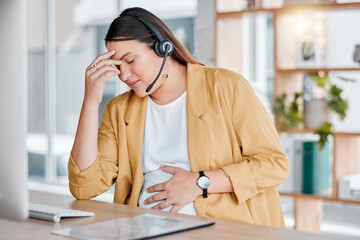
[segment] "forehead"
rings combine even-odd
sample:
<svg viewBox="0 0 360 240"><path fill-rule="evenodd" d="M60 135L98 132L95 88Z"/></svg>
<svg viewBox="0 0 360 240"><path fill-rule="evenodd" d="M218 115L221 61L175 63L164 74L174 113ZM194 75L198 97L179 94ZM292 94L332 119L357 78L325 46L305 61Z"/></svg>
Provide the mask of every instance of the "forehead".
<svg viewBox="0 0 360 240"><path fill-rule="evenodd" d="M135 40L129 40L127 41L111 41L107 42L107 47L108 51L115 50L116 52L114 56L112 57L116 58L120 57L129 52L137 53L147 51L151 51L151 49L149 49L145 43Z"/></svg>

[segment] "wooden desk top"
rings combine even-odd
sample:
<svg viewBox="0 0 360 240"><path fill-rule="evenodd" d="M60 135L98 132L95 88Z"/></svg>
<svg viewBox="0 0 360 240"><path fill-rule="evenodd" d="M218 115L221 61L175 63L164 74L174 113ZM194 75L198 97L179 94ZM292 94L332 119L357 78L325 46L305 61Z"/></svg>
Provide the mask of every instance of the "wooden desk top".
<svg viewBox="0 0 360 240"><path fill-rule="evenodd" d="M19 222L2 219L0 219L0 239L29 239L33 240L52 239L68 239L64 237L50 234L51 230L86 225L102 221L110 220L125 217L137 216L141 214L148 213L163 215L174 215L171 213L134 207L92 200L76 200L72 197L41 192L30 191L30 201L34 203L39 203L80 210L96 212L96 217L72 218L65 218L61 219L60 223L56 223L33 219L29 219L24 222ZM215 225L207 227L164 236L156 239L201 239L205 240L214 239L238 239L257 240L264 239L305 240L338 240L355 239L355 238L344 236L334 236L313 234L291 230L273 228L217 219L212 219L215 221ZM175 216L187 218L198 218L198 217L179 214Z"/></svg>

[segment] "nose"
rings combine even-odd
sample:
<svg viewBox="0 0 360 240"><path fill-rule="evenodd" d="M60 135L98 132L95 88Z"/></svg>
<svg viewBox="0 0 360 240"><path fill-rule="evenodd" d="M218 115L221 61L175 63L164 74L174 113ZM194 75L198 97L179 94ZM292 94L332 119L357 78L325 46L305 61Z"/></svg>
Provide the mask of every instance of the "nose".
<svg viewBox="0 0 360 240"><path fill-rule="evenodd" d="M129 80L131 75L131 71L125 66L121 64L120 67L120 79L125 82L126 81L128 81Z"/></svg>

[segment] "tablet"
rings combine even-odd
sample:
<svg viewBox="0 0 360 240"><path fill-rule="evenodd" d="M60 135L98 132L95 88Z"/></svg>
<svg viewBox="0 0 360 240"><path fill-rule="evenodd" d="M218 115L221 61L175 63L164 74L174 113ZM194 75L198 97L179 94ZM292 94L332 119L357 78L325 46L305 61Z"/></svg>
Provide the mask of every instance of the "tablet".
<svg viewBox="0 0 360 240"><path fill-rule="evenodd" d="M116 219L97 223L89 225L57 230L52 231L52 234L81 239L122 239L126 240L135 239L146 239L180 232L213 225L215 223L211 220L202 218L196 219L189 219L172 216L164 216L152 214L143 214L138 216L133 217Z"/></svg>

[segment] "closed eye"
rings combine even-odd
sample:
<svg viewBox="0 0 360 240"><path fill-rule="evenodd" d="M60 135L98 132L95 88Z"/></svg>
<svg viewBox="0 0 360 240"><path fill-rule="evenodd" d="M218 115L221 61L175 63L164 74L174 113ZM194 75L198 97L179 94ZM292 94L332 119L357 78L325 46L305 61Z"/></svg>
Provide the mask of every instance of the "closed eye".
<svg viewBox="0 0 360 240"><path fill-rule="evenodd" d="M127 62L129 64L133 63L135 59L132 60Z"/></svg>

